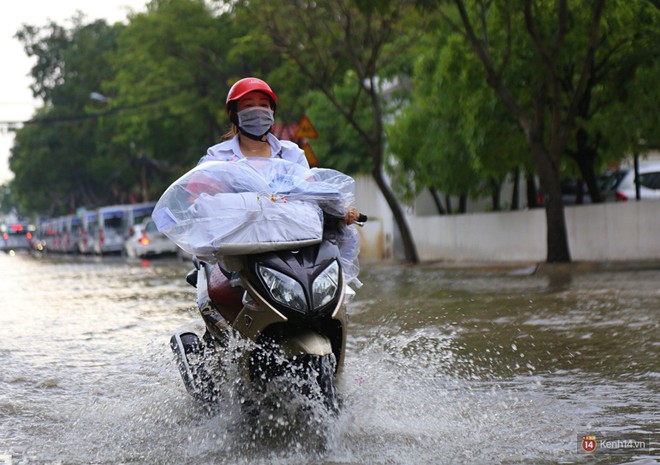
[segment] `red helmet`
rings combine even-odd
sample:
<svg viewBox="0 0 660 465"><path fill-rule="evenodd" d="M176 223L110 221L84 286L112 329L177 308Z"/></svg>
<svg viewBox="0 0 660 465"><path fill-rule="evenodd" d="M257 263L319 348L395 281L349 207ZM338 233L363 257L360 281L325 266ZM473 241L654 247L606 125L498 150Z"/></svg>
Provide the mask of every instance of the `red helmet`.
<svg viewBox="0 0 660 465"><path fill-rule="evenodd" d="M257 91L264 93L271 99L271 103L274 108L278 98L266 82L260 79L252 77L247 77L236 82L229 90L226 101L226 110L228 114L231 108L231 104L238 101L242 97L250 92Z"/></svg>

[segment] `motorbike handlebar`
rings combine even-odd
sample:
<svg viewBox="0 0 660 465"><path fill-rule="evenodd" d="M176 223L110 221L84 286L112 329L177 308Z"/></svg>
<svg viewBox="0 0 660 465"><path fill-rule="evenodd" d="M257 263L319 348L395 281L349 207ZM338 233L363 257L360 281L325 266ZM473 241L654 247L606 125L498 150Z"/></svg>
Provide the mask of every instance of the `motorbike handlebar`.
<svg viewBox="0 0 660 465"><path fill-rule="evenodd" d="M368 219L367 215L358 212L358 217L351 223L359 226L363 226ZM345 219L347 218L334 215L331 213L326 213L324 217L332 222L335 221L342 223L347 220Z"/></svg>
<svg viewBox="0 0 660 465"><path fill-rule="evenodd" d="M360 212L358 217L354 222L354 224L359 225L357 226L363 227L365 222L368 220L368 216Z"/></svg>

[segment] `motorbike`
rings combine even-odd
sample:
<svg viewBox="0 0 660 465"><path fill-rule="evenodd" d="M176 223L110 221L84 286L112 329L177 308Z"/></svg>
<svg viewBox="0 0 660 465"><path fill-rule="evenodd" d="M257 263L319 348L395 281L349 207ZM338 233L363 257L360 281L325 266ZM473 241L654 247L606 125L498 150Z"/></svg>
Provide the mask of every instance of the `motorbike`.
<svg viewBox="0 0 660 465"><path fill-rule="evenodd" d="M193 398L207 405L222 403L224 385L238 383L248 405L269 395L296 391L312 401L321 403L328 412L336 415L341 407L336 385L344 364L348 318L346 309L347 297L353 292L346 282L339 247L344 228L343 219L326 215L323 221L323 236L319 243L290 249L224 257L216 264L193 257L194 268L185 279L197 289L197 306L204 323L204 335L188 330L177 331L172 337L170 344L186 389ZM368 218L361 214L357 223L361 227ZM244 342L242 350L236 351L236 341ZM227 372L229 366L236 368L232 374Z"/></svg>

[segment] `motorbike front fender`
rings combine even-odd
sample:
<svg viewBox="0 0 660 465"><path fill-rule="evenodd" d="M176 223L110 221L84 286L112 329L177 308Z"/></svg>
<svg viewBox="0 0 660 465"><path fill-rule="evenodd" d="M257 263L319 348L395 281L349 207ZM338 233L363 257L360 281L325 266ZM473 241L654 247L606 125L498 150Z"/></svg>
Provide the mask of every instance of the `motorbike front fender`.
<svg viewBox="0 0 660 465"><path fill-rule="evenodd" d="M311 331L304 331L277 341L285 356L290 357L304 355L316 355L323 356L332 354L332 347L330 339L324 335Z"/></svg>

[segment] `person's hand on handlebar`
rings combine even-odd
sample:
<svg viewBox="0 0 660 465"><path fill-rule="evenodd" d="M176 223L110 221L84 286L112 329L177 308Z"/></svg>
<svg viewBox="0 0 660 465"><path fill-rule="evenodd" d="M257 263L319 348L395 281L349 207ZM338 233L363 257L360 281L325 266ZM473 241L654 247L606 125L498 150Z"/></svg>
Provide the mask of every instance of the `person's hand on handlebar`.
<svg viewBox="0 0 660 465"><path fill-rule="evenodd" d="M345 224L348 225L352 224L357 221L360 215L359 211L354 207L349 207L348 211L344 217Z"/></svg>
<svg viewBox="0 0 660 465"><path fill-rule="evenodd" d="M344 218L346 226L354 223L360 225L358 226L362 226L367 220L367 216L361 213L354 207L350 207Z"/></svg>

